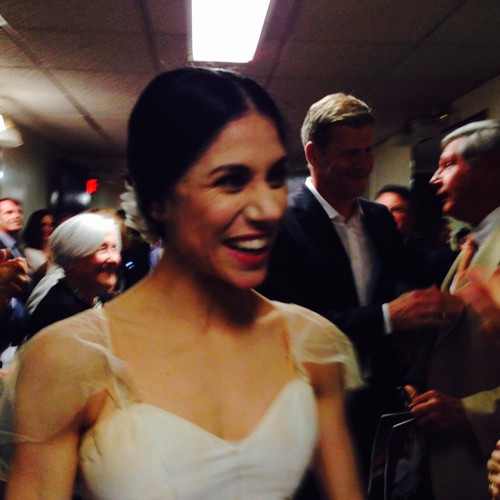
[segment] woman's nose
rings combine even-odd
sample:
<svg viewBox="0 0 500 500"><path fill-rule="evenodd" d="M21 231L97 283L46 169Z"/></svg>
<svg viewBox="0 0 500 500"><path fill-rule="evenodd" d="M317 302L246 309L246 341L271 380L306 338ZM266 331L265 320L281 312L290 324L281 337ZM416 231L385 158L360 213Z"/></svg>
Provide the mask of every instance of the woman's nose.
<svg viewBox="0 0 500 500"><path fill-rule="evenodd" d="M251 220L274 222L280 220L284 213L286 206L286 196L287 194L286 187L276 188L275 189L267 186L255 190L253 195L247 206L247 215Z"/></svg>
<svg viewBox="0 0 500 500"><path fill-rule="evenodd" d="M121 261L121 257L120 252L116 249L109 249L111 250L108 250L106 261L109 262L115 263L118 265Z"/></svg>

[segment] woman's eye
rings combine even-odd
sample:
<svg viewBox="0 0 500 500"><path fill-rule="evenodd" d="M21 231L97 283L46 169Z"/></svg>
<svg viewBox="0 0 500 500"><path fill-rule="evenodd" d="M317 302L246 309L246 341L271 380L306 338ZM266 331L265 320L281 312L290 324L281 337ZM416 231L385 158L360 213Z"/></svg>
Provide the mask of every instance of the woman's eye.
<svg viewBox="0 0 500 500"><path fill-rule="evenodd" d="M244 187L250 177L242 172L237 172L224 175L220 177L215 181L214 185L221 188L232 191L236 191Z"/></svg>

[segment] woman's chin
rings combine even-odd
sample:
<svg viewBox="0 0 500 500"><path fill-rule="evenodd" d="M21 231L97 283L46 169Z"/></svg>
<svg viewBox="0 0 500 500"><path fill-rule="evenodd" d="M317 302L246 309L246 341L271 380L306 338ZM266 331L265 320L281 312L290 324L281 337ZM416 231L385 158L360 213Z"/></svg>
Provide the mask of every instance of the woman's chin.
<svg viewBox="0 0 500 500"><path fill-rule="evenodd" d="M237 288L242 290L255 288L262 284L265 278L267 273L267 269L258 269L260 270L248 271L241 272L234 275L229 281L233 286Z"/></svg>
<svg viewBox="0 0 500 500"><path fill-rule="evenodd" d="M110 278L102 280L99 281L99 285L107 292L112 292L115 288L117 284L117 279L115 276L114 278Z"/></svg>

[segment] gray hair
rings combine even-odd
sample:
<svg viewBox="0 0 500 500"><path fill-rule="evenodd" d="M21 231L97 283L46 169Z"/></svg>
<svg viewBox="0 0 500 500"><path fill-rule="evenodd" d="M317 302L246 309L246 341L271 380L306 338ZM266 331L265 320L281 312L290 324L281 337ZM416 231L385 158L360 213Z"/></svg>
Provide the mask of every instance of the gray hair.
<svg viewBox="0 0 500 500"><path fill-rule="evenodd" d="M311 105L303 123L301 130L301 137L304 148L309 141L314 142L318 147L322 148L326 147L330 139L328 132L332 125L338 125L349 126L358 128L368 124L373 124L374 120L371 108L364 102L351 95L343 93L337 93L328 95Z"/></svg>
<svg viewBox="0 0 500 500"><path fill-rule="evenodd" d="M486 154L496 150L500 150L500 120L490 119L470 123L455 130L444 137L441 142L442 150L452 141L459 138L463 138L457 149L457 153L459 154L472 166L476 163Z"/></svg>
<svg viewBox="0 0 500 500"><path fill-rule="evenodd" d="M73 263L79 259L92 254L100 248L109 232L114 230L116 237L117 245L119 251L121 248L121 240L119 228L115 221L109 217L104 216L92 213L82 213L72 217L60 224L54 231L49 240L49 247L53 253L55 262L65 269L69 268Z"/></svg>

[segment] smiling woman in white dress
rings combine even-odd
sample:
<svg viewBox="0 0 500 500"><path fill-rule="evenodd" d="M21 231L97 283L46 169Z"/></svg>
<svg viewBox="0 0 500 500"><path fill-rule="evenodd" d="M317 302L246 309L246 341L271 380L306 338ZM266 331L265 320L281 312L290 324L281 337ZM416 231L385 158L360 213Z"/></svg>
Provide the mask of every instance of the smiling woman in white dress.
<svg viewBox="0 0 500 500"><path fill-rule="evenodd" d="M135 106L129 124L128 158L130 179L150 233L163 239L166 251L152 274L102 309L88 311L43 330L23 347L16 366L6 378L3 397L14 405L17 441L8 479L7 498L70 498L75 488L81 496L90 498L233 499L291 499L308 465L313 463L329 498L362 499L344 415L344 388L360 384L351 344L337 328L323 318L301 307L271 302L252 290L265 278L269 249L286 206L284 131L279 113L269 95L253 81L225 70L186 68L161 74L148 85ZM125 203L133 209L130 192Z"/></svg>

